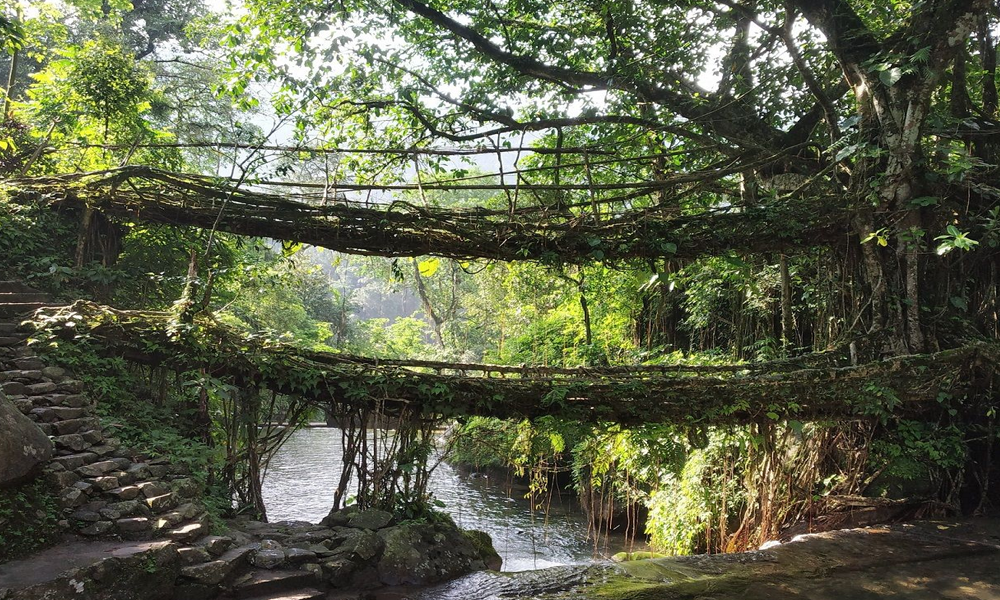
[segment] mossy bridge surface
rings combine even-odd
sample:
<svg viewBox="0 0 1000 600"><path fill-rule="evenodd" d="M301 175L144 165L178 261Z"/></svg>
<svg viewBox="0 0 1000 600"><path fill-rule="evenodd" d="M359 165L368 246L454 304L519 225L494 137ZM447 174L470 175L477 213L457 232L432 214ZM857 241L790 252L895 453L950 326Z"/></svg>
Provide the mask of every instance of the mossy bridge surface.
<svg viewBox="0 0 1000 600"><path fill-rule="evenodd" d="M935 353L881 358L875 340L833 351L773 362L712 366L678 365L580 368L522 367L418 361L392 361L309 351L236 334L207 319L183 325L166 313L124 312L79 302L53 316L102 339L108 352L118 352L133 360L180 369L199 369L241 384L299 396L331 410L366 405L390 413L433 416L482 415L531 418L550 414L583 421L633 424L662 421L702 424L778 419L850 419L942 408L940 404L992 383L999 354L997 344L981 342ZM408 189L414 186L361 186L315 189L307 184L254 184L140 167L125 167L106 171L5 181L2 187L9 201L64 210L90 210L123 220L205 228L311 244L348 253L399 256L435 255L448 257L573 262L661 257L688 258L717 253L720 249L763 252L832 244L850 239L850 211L832 201L784 202L779 199L757 207L684 214L664 207L610 211L537 205L502 209L450 209L400 202L372 203L348 202L339 192L354 189ZM666 185L683 185L688 174L675 181L620 185L622 197L654 193ZM729 175L724 171L698 174L698 179ZM504 189L503 184L470 187Z"/></svg>
<svg viewBox="0 0 1000 600"><path fill-rule="evenodd" d="M14 202L72 209L88 208L125 220L195 227L311 244L346 253L392 256L436 255L446 257L569 262L660 257L690 258L728 251L764 252L838 243L847 240L851 213L834 198L817 198L810 202L777 201L751 208L726 207L690 213L668 205L615 211L587 204L583 213L578 206L526 205L496 209L419 206L406 201L358 202L347 201L340 192L368 190L394 191L417 190L415 185L357 185L342 183L333 187L300 183L258 182L251 187L236 181L135 166L97 172L8 180L0 188ZM684 183L677 180L603 185L601 192L621 191L615 202ZM418 190L505 190L506 184L448 185L423 184ZM524 194L569 190L581 186L519 185L515 188Z"/></svg>
<svg viewBox="0 0 1000 600"><path fill-rule="evenodd" d="M121 311L81 301L67 307L42 309L38 314L50 332L99 340L102 350L135 362L178 370L198 370L242 388L265 389L295 397L339 415L359 411L433 419L466 415L525 418L549 415L587 422L716 424L768 420L835 420L883 417L891 413L914 415L941 407L943 399L962 397L971 387L989 385L996 369L1000 347L986 342L925 355L911 355L852 365L849 351L818 353L794 359L739 365L674 365L562 368L375 359L335 353L309 351L262 338L243 336L206 318L180 324L172 313Z"/></svg>

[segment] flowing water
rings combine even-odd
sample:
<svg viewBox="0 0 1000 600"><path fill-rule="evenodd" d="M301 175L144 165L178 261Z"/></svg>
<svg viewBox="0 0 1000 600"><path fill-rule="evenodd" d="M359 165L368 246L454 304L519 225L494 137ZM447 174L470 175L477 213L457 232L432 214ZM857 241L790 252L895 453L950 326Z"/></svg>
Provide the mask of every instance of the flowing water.
<svg viewBox="0 0 1000 600"><path fill-rule="evenodd" d="M462 473L443 461L434 471L429 487L433 497L445 503L443 508L462 528L482 530L490 534L496 549L503 559L502 571L523 571L570 565L590 565L624 549L644 550L640 542L632 546L621 536L605 536L597 545L588 535L588 520L571 497L554 495L546 511L533 511L529 502L523 498L524 488L477 474ZM337 428L305 428L295 433L273 459L264 481L263 493L270 521L290 520L319 521L328 513L341 468L341 434Z"/></svg>

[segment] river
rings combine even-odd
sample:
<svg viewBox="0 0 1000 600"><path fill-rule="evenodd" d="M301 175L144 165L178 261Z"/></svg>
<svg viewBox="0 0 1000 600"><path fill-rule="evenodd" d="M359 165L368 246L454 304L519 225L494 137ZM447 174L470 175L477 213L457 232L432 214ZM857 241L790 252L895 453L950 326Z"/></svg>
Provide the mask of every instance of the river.
<svg viewBox="0 0 1000 600"><path fill-rule="evenodd" d="M490 534L496 549L503 559L502 571L522 571L569 565L584 565L605 560L612 554L626 549L643 550L641 542L631 545L621 536L605 536L597 545L588 533L587 519L572 497L555 495L545 512L533 511L529 501L524 498L524 488L476 474L462 473L447 463L441 461L433 473L429 488L434 498L444 503L443 509L463 528L481 530ZM303 429L294 433L272 460L264 481L263 493L270 521L295 520L317 522L328 514L341 466L341 438L339 429L319 427Z"/></svg>

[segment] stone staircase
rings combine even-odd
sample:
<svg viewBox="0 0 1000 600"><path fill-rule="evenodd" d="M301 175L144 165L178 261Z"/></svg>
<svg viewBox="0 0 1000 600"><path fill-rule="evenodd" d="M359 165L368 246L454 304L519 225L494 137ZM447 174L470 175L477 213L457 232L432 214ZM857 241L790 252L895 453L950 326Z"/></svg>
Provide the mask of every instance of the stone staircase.
<svg viewBox="0 0 1000 600"><path fill-rule="evenodd" d="M45 475L58 493L58 502L64 513L65 528L85 536L131 539L165 538L181 542L191 542L208 532L207 514L195 501L201 490L182 465L173 465L165 460L148 460L136 455L103 430L92 400L85 394L83 384L64 369L47 365L24 343L28 334L19 323L38 307L59 306L46 294L18 282L0 281L0 387L20 411L34 421L53 442L56 455L45 469Z"/></svg>
<svg viewBox="0 0 1000 600"><path fill-rule="evenodd" d="M7 319L28 314L39 308L50 306L58 306L58 303L54 303L49 295L17 281L0 281L0 318Z"/></svg>
<svg viewBox="0 0 1000 600"><path fill-rule="evenodd" d="M93 400L87 396L83 383L65 369L47 365L26 343L30 330L20 324L38 308L63 306L44 293L16 281L0 281L0 390L51 439L56 454L42 472L54 490L64 517L60 523L67 531L95 539L145 540L164 539L176 542L182 566L174 597L178 600L206 600L220 596L240 600L309 600L326 598L321 578L309 571L260 568L253 562L261 544L235 531L233 537L211 536L208 514L198 502L201 489L185 467L162 459L148 459L127 448L102 428Z"/></svg>

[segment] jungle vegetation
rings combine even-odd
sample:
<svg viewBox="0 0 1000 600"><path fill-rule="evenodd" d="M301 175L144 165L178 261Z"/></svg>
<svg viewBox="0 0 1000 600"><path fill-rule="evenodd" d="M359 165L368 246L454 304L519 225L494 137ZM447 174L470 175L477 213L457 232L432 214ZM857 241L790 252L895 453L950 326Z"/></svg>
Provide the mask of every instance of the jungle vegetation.
<svg viewBox="0 0 1000 600"><path fill-rule="evenodd" d="M651 364L723 365L806 359L820 352L841 353L853 366L995 342L1000 328L997 263L1000 234L997 65L998 6L987 0L864 1L860 0L493 0L484 3L461 0L248 0L228 11L191 0L46 0L0 8L5 94L0 139L0 251L4 276L23 278L66 299L89 298L123 309L196 311L248 335L281 338L303 348L376 357L561 367ZM797 524L855 505L982 514L995 502L995 362L977 358L973 375L916 369L906 375L937 401L917 416L897 413L901 392L888 381L874 381L844 404L868 407L849 420L800 422L773 411L750 423L712 426L693 419L628 427L544 418L530 422L462 418L455 458L474 465L513 468L528 477L540 505L560 473L567 475L601 528L623 513L634 528L643 521L655 547L675 552L749 549ZM226 444L215 426L226 419L224 384L190 369L164 394L118 398L113 403L148 403L175 432L144 441L165 450L182 443L210 455ZM348 244L333 234L310 240L286 205L284 229L263 222L251 203L294 199L361 223ZM195 222L195 203L169 213L192 186L223 204ZM66 359L118 374L125 367L63 351ZM130 200L100 206L120 189Z"/></svg>

